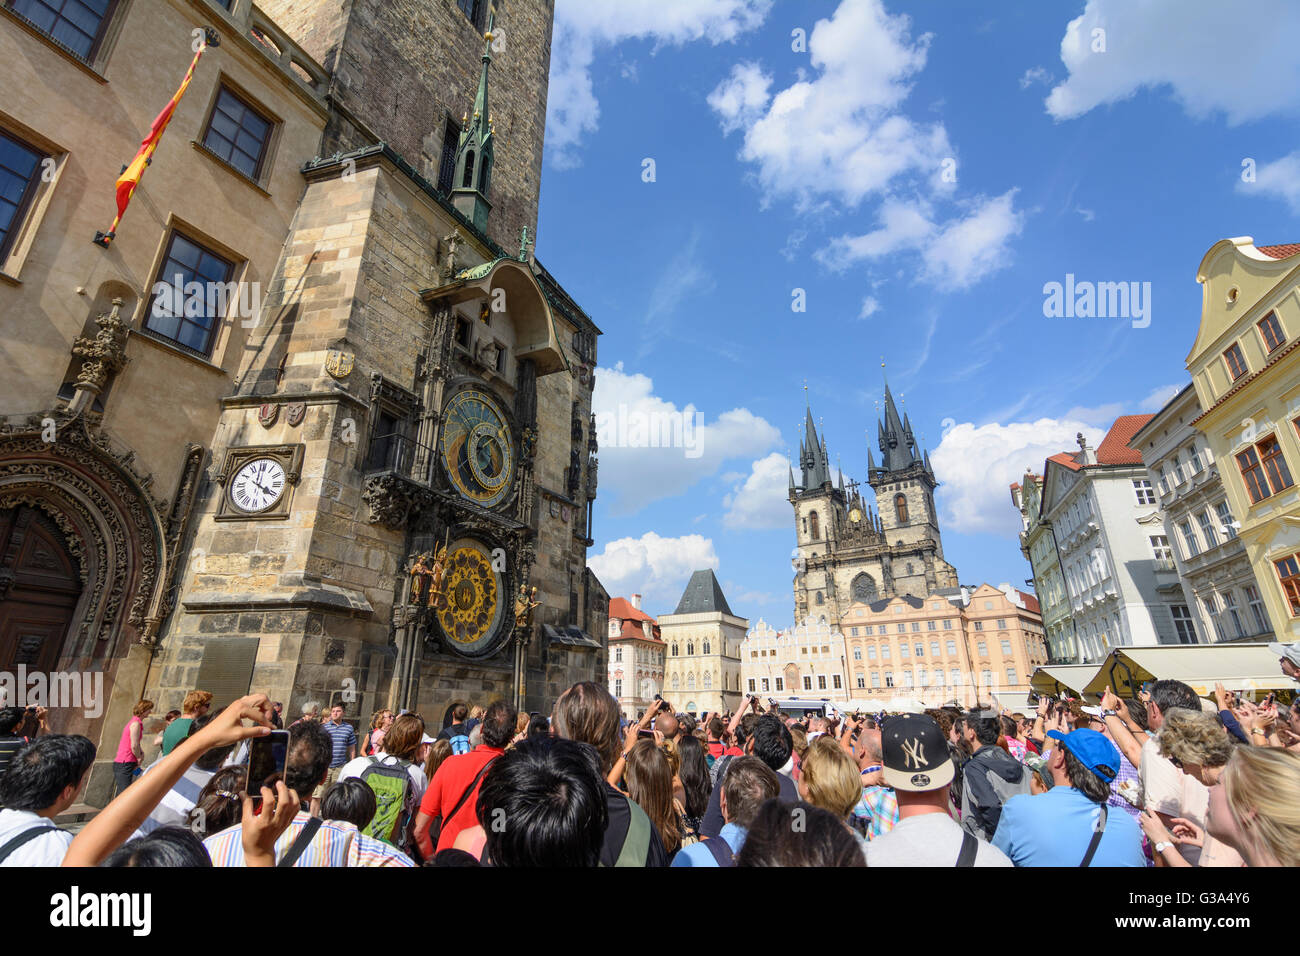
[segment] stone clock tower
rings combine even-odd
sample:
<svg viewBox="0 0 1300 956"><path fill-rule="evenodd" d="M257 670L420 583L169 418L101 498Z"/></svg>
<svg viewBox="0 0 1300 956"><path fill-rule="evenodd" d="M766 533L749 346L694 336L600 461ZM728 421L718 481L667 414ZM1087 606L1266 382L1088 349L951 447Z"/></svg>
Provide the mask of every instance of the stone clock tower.
<svg viewBox="0 0 1300 956"><path fill-rule="evenodd" d="M551 15L547 0L511 0L496 18L476 4L427 3L447 56L423 47L411 66L416 85L433 85L426 71L462 63L468 41L478 62L471 83L459 85L461 120L436 149L406 128L402 112L340 113L328 134L342 148L305 166L306 188L233 395L225 399L191 553L154 688L155 698L224 681L236 691L263 690L293 710L306 700L342 701L353 718L384 706L419 711L436 733L451 703L513 699L521 708L545 710L565 686L604 675L608 597L585 565L597 471L591 405L598 328L532 254ZM324 16L338 5L301 3L283 13L320 45L343 100L365 105L383 86L381 51L407 57L400 31L375 39L362 73L351 36ZM391 15L377 9L357 30L379 30ZM393 144L406 142L421 155L401 155Z"/></svg>

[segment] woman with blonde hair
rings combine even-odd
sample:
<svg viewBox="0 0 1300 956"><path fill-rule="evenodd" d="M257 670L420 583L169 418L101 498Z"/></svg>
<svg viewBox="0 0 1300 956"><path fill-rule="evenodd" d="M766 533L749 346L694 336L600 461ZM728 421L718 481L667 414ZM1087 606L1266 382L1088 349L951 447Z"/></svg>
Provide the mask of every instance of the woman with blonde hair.
<svg viewBox="0 0 1300 956"><path fill-rule="evenodd" d="M426 779L432 781L434 775L438 768L446 758L452 755L452 749L450 741L445 738L438 738L430 746L424 768Z"/></svg>
<svg viewBox="0 0 1300 956"><path fill-rule="evenodd" d="M370 729L362 750L363 755L375 754L381 751L383 738L394 721L394 716L391 710L385 708L375 712L372 716Z"/></svg>
<svg viewBox="0 0 1300 956"><path fill-rule="evenodd" d="M682 841L679 809L673 797L673 775L668 757L651 739L641 739L629 751L626 759L625 774L628 795L646 814L657 831L666 852L671 857L681 846Z"/></svg>
<svg viewBox="0 0 1300 956"><path fill-rule="evenodd" d="M1211 789L1207 828L1210 835L1234 847L1250 866L1300 866L1300 755L1279 748L1244 746L1236 748L1221 776L1219 784Z"/></svg>
<svg viewBox="0 0 1300 956"><path fill-rule="evenodd" d="M853 810L862 796L861 776L858 767L852 757L827 734L816 738L807 746L797 787L802 799L835 815L857 837L865 854L866 840L850 823L853 818Z"/></svg>

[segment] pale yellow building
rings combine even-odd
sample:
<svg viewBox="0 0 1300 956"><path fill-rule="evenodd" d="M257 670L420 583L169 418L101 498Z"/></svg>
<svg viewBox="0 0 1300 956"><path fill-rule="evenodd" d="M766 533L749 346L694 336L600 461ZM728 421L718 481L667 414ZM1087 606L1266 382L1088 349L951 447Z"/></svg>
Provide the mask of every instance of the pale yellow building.
<svg viewBox="0 0 1300 956"><path fill-rule="evenodd" d="M675 611L659 617L660 635L667 648L662 696L679 712L693 713L734 711L742 701L741 647L749 625L748 620L733 614L713 572L706 569L694 572Z"/></svg>
<svg viewBox="0 0 1300 956"><path fill-rule="evenodd" d="M1203 288L1202 316L1196 339L1186 361L1203 413L1190 424L1205 435L1220 469L1233 524L1245 547L1279 640L1293 641L1300 637L1300 495L1294 477L1300 457L1300 245L1256 246L1250 237L1220 240L1205 254L1196 275Z"/></svg>
<svg viewBox="0 0 1300 956"><path fill-rule="evenodd" d="M809 698L843 704L851 700L850 685L847 675L844 638L837 628L816 617L809 616L802 624L782 630L775 629L761 619L749 633L741 649L743 686L747 692L763 698Z"/></svg>
<svg viewBox="0 0 1300 956"><path fill-rule="evenodd" d="M1038 601L1032 596L1006 585L999 587L986 584L933 593L924 598L905 595L868 604L852 604L839 624L845 640L851 698L884 704L899 697L934 706L955 701L965 706L990 702L993 696L1006 706L1024 705L1033 669L1047 662L1048 656Z"/></svg>

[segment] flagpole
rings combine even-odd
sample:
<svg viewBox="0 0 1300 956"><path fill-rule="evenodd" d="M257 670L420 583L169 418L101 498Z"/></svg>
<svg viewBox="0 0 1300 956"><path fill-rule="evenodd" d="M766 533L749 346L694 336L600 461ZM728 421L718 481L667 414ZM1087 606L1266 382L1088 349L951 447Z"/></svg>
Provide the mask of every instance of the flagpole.
<svg viewBox="0 0 1300 956"><path fill-rule="evenodd" d="M221 38L212 27L203 27L203 34L188 70L181 84L169 102L154 120L136 155L130 163L124 167L115 185L117 214L107 232L97 232L92 242L107 249L116 236L116 230L147 167L151 164L153 155L182 97L190 84L199 61L208 47L219 47Z"/></svg>

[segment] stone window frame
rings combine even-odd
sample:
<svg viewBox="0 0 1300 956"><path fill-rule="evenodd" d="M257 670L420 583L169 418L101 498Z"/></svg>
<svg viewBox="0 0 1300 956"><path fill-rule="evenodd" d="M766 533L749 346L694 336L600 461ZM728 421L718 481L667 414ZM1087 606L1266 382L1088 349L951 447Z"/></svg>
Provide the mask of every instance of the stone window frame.
<svg viewBox="0 0 1300 956"><path fill-rule="evenodd" d="M274 167L285 123L282 118L263 104L260 100L228 73L223 70L219 74L211 92L199 138L191 141L191 146L246 182L253 185L266 194L271 172ZM224 92L268 124L268 128L256 169L251 176L208 146L205 141L211 129L212 120Z"/></svg>
<svg viewBox="0 0 1300 956"><path fill-rule="evenodd" d="M375 433L383 414L387 414L395 420L398 435L404 440L411 441L417 418L423 406L417 394L392 381L379 372L374 372L371 377L370 398L366 424L365 454L357 456L356 468L363 471L375 470L372 460L374 438L383 437ZM431 451L426 464L431 470L436 456Z"/></svg>
<svg viewBox="0 0 1300 956"><path fill-rule="evenodd" d="M0 132L41 156L40 173L33 180L17 211L4 247L0 248L0 277L16 282L20 279L22 268L27 259L68 159L69 151L5 113L0 112Z"/></svg>

